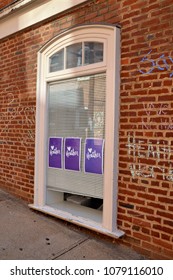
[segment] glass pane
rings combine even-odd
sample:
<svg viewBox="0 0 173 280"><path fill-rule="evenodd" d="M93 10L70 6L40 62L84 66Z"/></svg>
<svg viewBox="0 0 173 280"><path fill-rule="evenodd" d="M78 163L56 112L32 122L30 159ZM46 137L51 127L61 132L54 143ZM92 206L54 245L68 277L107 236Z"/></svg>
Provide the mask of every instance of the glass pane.
<svg viewBox="0 0 173 280"><path fill-rule="evenodd" d="M67 70L69 68L77 67L82 65L82 43L76 43L78 44L74 44L67 47L67 57L66 66Z"/></svg>
<svg viewBox="0 0 173 280"><path fill-rule="evenodd" d="M81 138L81 152L80 171L70 171L63 168L47 168L47 187L58 191L98 198L103 198L103 182L104 174L85 173L84 163L85 143L86 139L90 138L97 139L105 139L105 105L106 83L106 77L104 73L99 75L94 75L57 82L56 84L50 84L49 90L48 113L48 137L55 137L63 139L67 137ZM62 160L62 166L64 166L64 154Z"/></svg>
<svg viewBox="0 0 173 280"><path fill-rule="evenodd" d="M61 50L53 55L53 56L50 57L50 72L52 72L59 71L64 69L64 49Z"/></svg>
<svg viewBox="0 0 173 280"><path fill-rule="evenodd" d="M103 43L95 42L85 42L84 47L85 45L84 50L85 53L84 58L84 62L85 66L87 64L91 64L103 61Z"/></svg>

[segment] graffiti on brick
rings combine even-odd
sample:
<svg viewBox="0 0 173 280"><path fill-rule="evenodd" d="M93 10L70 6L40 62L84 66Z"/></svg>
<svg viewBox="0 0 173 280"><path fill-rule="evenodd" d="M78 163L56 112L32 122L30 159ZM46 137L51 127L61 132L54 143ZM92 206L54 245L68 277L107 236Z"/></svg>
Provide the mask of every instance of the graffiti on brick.
<svg viewBox="0 0 173 280"><path fill-rule="evenodd" d="M154 141L149 139L142 140L138 139L130 133L128 135L128 140L126 146L128 149L128 155L131 160L132 158L132 163L129 164L129 169L133 178L141 177L144 178L156 178L158 175L163 180L173 181L173 170L171 162L173 157L173 150L171 147L171 141L169 140L165 141L161 140ZM155 160L155 164L153 166L151 163L152 158ZM144 158L145 164L143 161Z"/></svg>
<svg viewBox="0 0 173 280"><path fill-rule="evenodd" d="M23 102L21 96L19 89L12 85L1 93L1 101L0 122L1 126L0 137L0 145L16 145L13 143L19 143L19 146L25 148L26 152L26 160L34 160L34 154L27 148L34 146L35 138L35 108L34 106L28 106Z"/></svg>
<svg viewBox="0 0 173 280"><path fill-rule="evenodd" d="M170 106L171 105L167 103L161 104L163 103L159 104L149 103L150 104L143 103L143 107L145 114L145 116L141 117L142 125L142 129L146 129L151 130L155 129L164 130L172 130L173 128L173 117L169 117L168 114L168 110L171 110ZM159 116L159 121L158 119L156 123L157 116L158 118Z"/></svg>
<svg viewBox="0 0 173 280"><path fill-rule="evenodd" d="M164 54L162 54L155 59L151 59L150 56L150 55L152 51L151 49L140 61L140 65L138 67L139 72L142 74L148 74L152 73L154 69L158 69L160 71L166 71L166 70L170 72L169 75L171 78L173 75L173 71L171 70L172 68L173 63L173 59L171 56L167 56ZM144 64L143 66L141 65Z"/></svg>
<svg viewBox="0 0 173 280"><path fill-rule="evenodd" d="M168 112L165 110L169 108L169 104L156 104L151 103L147 104L143 104L143 107L146 113L146 115L150 116L153 110L155 111L156 115L166 115L167 113Z"/></svg>

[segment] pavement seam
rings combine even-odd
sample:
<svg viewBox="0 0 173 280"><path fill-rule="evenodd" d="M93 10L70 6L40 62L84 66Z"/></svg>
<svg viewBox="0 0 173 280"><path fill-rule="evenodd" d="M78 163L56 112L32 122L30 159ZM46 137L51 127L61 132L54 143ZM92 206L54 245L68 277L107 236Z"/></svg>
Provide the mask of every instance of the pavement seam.
<svg viewBox="0 0 173 280"><path fill-rule="evenodd" d="M90 239L90 237L87 237L87 238L80 240L79 241L74 243L70 246L68 248L64 249L61 251L60 251L58 255L57 255L53 258L51 258L51 260L55 260L60 257L69 252L75 248L79 246L84 243Z"/></svg>

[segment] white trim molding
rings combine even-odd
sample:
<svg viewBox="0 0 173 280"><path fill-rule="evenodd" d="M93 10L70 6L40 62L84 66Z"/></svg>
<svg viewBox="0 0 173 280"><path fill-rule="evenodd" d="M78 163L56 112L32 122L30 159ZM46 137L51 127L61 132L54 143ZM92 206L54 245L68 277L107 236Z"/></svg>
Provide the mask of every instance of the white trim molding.
<svg viewBox="0 0 173 280"><path fill-rule="evenodd" d="M85 227L116 237L122 236L124 232L118 229L117 221L118 179L118 136L119 114L119 96L120 86L119 82L120 68L120 29L114 26L97 25L86 25L73 28L55 37L43 46L38 53L37 98L36 130L35 161L35 179L34 204L29 206L32 208ZM93 218L95 214L91 213L86 219L82 213L82 209L74 214L74 211L67 211L60 207L61 198L57 197L55 192L50 198L52 202L52 207L47 202L48 194L46 188L47 181L46 179L47 157L47 118L48 110L47 99L48 83L84 75L106 73L106 112L105 121L106 125L105 138L104 176L104 183L103 210L101 220L96 222ZM51 73L48 68L49 62L49 58L59 50L66 46L83 40L88 41L93 38L102 40L104 44L104 51L105 53L103 61L95 64L85 65L70 69L66 69Z"/></svg>
<svg viewBox="0 0 173 280"><path fill-rule="evenodd" d="M64 11L82 3L88 0L22 0L17 2L6 7L0 11L0 39L4 38L15 33L33 25L49 18Z"/></svg>

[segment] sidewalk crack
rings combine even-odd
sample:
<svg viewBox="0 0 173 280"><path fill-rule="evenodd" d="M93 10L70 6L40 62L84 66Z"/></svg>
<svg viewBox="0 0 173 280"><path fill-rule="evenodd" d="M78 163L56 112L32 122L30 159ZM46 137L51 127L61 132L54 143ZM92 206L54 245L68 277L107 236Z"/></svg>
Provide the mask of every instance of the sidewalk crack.
<svg viewBox="0 0 173 280"><path fill-rule="evenodd" d="M90 239L88 236L87 238L83 239L80 240L74 243L70 246L67 248L62 250L55 256L53 256L55 257L50 259L53 260L54 260L73 250L75 248L79 246L84 243Z"/></svg>

